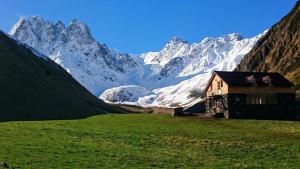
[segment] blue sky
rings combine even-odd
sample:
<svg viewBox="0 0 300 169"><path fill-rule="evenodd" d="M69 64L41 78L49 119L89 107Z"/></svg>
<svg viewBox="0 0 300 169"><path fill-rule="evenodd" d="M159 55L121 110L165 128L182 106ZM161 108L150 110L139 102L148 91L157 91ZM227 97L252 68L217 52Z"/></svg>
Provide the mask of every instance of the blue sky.
<svg viewBox="0 0 300 169"><path fill-rule="evenodd" d="M211 36L220 36L224 34L235 32L239 33L245 37L250 37L259 34L270 27L288 13L297 0L71 0L1 0L0 13L0 30L8 31L13 24L17 21L20 16L40 15L46 19L54 21L60 20L67 24L74 18L78 19L86 23L90 28L94 37L99 41L106 44L110 47L118 50L122 52L133 53L139 53L147 51L155 51L160 50L169 39L175 36L180 37L190 42L200 42L204 37Z"/></svg>

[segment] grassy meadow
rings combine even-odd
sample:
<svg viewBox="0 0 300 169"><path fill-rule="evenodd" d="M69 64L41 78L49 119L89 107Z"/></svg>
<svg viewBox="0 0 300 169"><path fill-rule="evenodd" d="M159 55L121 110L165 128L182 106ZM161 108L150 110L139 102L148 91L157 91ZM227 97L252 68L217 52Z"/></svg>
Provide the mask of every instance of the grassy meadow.
<svg viewBox="0 0 300 169"><path fill-rule="evenodd" d="M188 117L172 117L168 115L138 114L125 114L121 115L102 115L80 120L42 121L12 122L0 122L0 165L2 161L15 169L20 168L44 169L61 168L79 169L94 168L215 168L276 168L280 169L287 168L299 169L300 165L300 122L282 121L240 120L204 120Z"/></svg>

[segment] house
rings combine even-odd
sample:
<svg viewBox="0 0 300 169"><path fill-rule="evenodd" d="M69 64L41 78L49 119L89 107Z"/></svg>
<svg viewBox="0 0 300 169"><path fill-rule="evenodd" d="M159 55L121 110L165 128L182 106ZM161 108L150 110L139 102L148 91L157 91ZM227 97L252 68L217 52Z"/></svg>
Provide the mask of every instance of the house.
<svg viewBox="0 0 300 169"><path fill-rule="evenodd" d="M295 93L293 89L294 85L278 73L254 72L234 72L214 71L204 91L206 96L206 112L216 116L228 118L246 118L269 119L288 119L295 118L296 113L293 109L295 102Z"/></svg>

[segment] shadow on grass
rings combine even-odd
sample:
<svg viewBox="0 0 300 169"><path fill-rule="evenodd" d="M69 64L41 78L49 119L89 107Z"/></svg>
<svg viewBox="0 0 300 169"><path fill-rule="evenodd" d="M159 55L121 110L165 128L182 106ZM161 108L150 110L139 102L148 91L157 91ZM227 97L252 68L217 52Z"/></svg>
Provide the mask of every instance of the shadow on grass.
<svg viewBox="0 0 300 169"><path fill-rule="evenodd" d="M50 110L23 112L25 111L5 111L0 112L0 122L22 121L39 121L60 120L70 120L83 119L98 115L121 114L137 113L117 106L109 112L105 111L102 109L98 108L91 110L87 109L86 111L82 110L77 111L75 110L67 111L62 109L61 111L57 110L58 111L48 111Z"/></svg>

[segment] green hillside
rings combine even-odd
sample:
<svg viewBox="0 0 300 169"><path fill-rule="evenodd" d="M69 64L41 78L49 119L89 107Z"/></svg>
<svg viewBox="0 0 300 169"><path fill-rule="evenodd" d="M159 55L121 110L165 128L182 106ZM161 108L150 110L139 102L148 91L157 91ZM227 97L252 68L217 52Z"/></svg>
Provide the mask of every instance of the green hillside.
<svg viewBox="0 0 300 169"><path fill-rule="evenodd" d="M83 168L195 168L239 168L276 168L280 169L293 168L300 168L300 122L278 121L238 120L204 120L189 118L173 118L167 115L136 114L126 115L103 115L81 120L29 122L8 122L0 123L0 133L1 137L0 146L0 163L3 161L11 167L24 169L29 168L39 169L62 168L66 169Z"/></svg>
<svg viewBox="0 0 300 169"><path fill-rule="evenodd" d="M0 121L13 120L53 119L68 119L88 117L88 116L108 112L122 112L117 107L108 105L101 101L91 94L67 73L65 70L49 59L42 58L34 55L30 50L20 45L0 31Z"/></svg>

